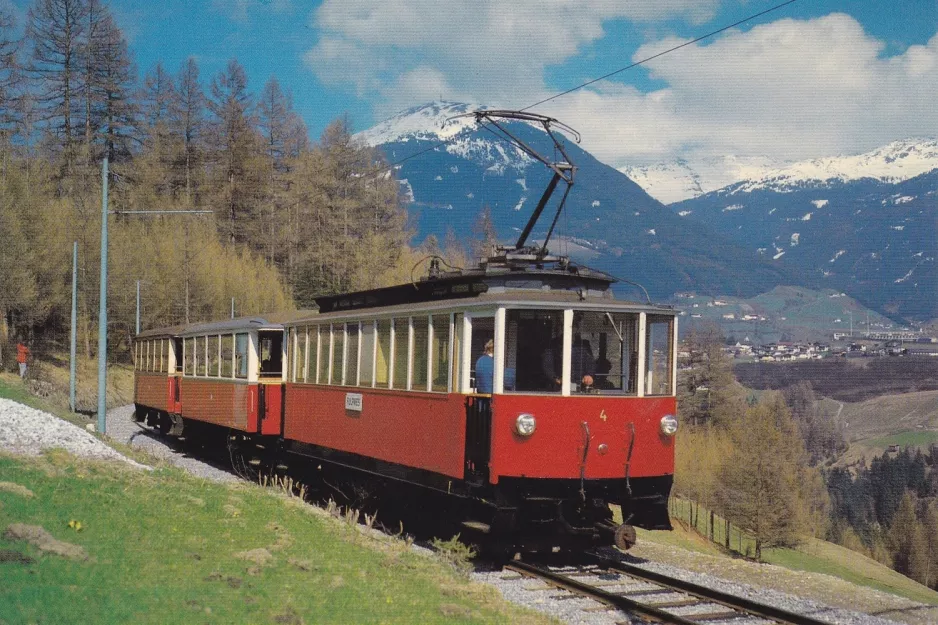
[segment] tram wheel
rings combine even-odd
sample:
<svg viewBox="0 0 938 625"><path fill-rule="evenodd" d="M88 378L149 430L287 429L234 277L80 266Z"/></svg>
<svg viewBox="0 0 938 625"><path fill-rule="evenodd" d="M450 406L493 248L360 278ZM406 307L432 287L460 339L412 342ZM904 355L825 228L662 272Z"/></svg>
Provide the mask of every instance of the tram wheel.
<svg viewBox="0 0 938 625"><path fill-rule="evenodd" d="M637 542L637 534L635 528L630 525L622 524L617 527L614 534L614 542L615 546L624 551L627 551L633 547Z"/></svg>

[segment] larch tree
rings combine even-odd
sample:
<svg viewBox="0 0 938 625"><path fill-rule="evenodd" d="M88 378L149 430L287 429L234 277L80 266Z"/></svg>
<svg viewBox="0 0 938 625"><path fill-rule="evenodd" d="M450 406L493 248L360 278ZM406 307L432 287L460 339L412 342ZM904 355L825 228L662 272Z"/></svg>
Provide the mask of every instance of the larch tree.
<svg viewBox="0 0 938 625"><path fill-rule="evenodd" d="M245 242L263 249L263 233L256 233L256 213L257 199L262 195L265 185L261 156L260 139L257 129L254 99L247 87L247 77L243 67L233 58L222 71L213 78L208 108L212 115L208 142L211 152L214 185L216 189L215 208L224 225L223 231L230 243Z"/></svg>
<svg viewBox="0 0 938 625"><path fill-rule="evenodd" d="M720 472L720 487L716 497L720 508L729 520L749 533L755 540L755 558L761 559L763 548L795 545L807 527L803 487L805 456L802 440L783 400L777 393L770 393L761 403L749 408L744 417L736 420L728 430L734 445Z"/></svg>
<svg viewBox="0 0 938 625"><path fill-rule="evenodd" d="M79 73L81 47L83 43L87 5L83 0L38 0L28 11L28 36L33 45L30 71L37 87L33 96L41 110L45 126L56 138L63 151L65 173L70 175L75 157L76 130L74 121L79 110L81 97Z"/></svg>
<svg viewBox="0 0 938 625"><path fill-rule="evenodd" d="M917 581L924 583L928 575L929 557L928 540L925 530L916 513L916 501L913 493L904 491L897 510L892 520L889 533L889 539L892 544L893 558L893 568Z"/></svg>
<svg viewBox="0 0 938 625"><path fill-rule="evenodd" d="M189 57L182 65L176 77L174 97L171 112L171 122L173 133L182 140L182 152L178 158L177 170L181 168L185 202L186 207L198 205L197 191L201 188L201 176L197 176L204 155L205 95L200 82L198 65L193 57Z"/></svg>
<svg viewBox="0 0 938 625"><path fill-rule="evenodd" d="M0 5L0 150L4 150L2 164L5 172L6 165L7 143L16 130L20 97L22 85L20 61L19 56L21 42L13 38L16 25L13 14Z"/></svg>
<svg viewBox="0 0 938 625"><path fill-rule="evenodd" d="M113 161L119 157L125 158L130 155L130 142L135 129L136 105L134 98L135 70L125 37L110 14L105 13L95 31L97 41L93 47L94 57L92 79L92 89L97 110L92 112L97 120L98 132L104 153Z"/></svg>
<svg viewBox="0 0 938 625"><path fill-rule="evenodd" d="M272 76L265 85L258 101L257 111L260 131L263 137L268 183L263 218L266 243L265 254L267 260L290 273L295 258L296 238L296 213L290 210L286 196L289 186L287 175L299 154L308 147L303 140L307 135L306 126L293 110L291 97L282 90L276 78Z"/></svg>
<svg viewBox="0 0 938 625"><path fill-rule="evenodd" d="M493 253L495 248L498 244L498 236L491 213L491 208L486 204L480 211L476 218L472 228L472 236L470 244L470 253L474 260L478 260L487 257Z"/></svg>

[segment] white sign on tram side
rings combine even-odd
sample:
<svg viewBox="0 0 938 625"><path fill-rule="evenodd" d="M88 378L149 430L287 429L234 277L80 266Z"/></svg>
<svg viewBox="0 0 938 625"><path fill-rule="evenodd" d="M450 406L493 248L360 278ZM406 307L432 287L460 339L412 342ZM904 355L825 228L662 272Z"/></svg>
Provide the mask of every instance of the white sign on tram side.
<svg viewBox="0 0 938 625"><path fill-rule="evenodd" d="M346 393L345 400L345 410L361 412L363 403L363 397L361 393Z"/></svg>

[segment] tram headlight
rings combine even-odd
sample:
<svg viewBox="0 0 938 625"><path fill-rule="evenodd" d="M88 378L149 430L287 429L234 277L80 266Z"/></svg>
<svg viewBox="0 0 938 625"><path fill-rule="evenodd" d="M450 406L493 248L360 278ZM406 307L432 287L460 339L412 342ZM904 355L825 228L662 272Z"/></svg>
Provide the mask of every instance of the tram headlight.
<svg viewBox="0 0 938 625"><path fill-rule="evenodd" d="M678 431L678 420L672 415L665 415L660 422L660 432L666 436L672 436Z"/></svg>
<svg viewBox="0 0 938 625"><path fill-rule="evenodd" d="M532 436L536 428L536 421L534 415L527 413L522 413L515 420L514 428L517 434L524 437Z"/></svg>

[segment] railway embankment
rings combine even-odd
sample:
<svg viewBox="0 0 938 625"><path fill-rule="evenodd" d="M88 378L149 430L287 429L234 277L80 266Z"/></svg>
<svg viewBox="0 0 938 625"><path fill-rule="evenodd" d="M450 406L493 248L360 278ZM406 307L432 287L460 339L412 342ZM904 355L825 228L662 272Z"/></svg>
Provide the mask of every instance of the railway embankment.
<svg viewBox="0 0 938 625"><path fill-rule="evenodd" d="M0 622L109 623L321 623L326 622L451 623L548 623L547 618L504 601L495 590L456 575L444 564L415 552L406 541L371 535L280 490L222 477L215 467L182 462L178 454L132 439L134 461L77 426L7 400L0 400L0 578ZM147 460L154 470L146 470L140 461ZM113 421L111 430L116 436L120 430Z"/></svg>
<svg viewBox="0 0 938 625"><path fill-rule="evenodd" d="M0 566L9 582L0 591L0 619L13 622L51 613L57 622L100 622L100 614L114 614L114 622L183 622L196 618L211 622L246 622L255 620L294 623L335 620L339 614L347 623L369 620L379 614L390 622L542 622L543 617L570 623L621 623L622 614L603 611L596 602L573 600L498 568L479 568L471 577L487 586L468 583L439 562L417 554L404 540L376 537L282 493L241 482L222 466L193 456L131 422L129 406L110 411L108 421L110 445L50 415L0 399L0 480L10 488L0 488L0 536L12 525L38 527L31 533L83 549L88 558L73 560L45 552L39 542L19 539L15 531L0 538ZM680 530L672 534L643 533L638 546L626 557L630 563L835 623L881 625L889 621L919 624L938 622L938 609L920 600L874 589L832 575L729 558ZM863 579L878 563L839 562ZM815 557L833 571L843 554L825 554L815 545ZM113 447L126 451L133 459L124 459ZM155 471L140 470L141 463L157 467ZM522 608L506 607L502 597ZM534 617L525 607L543 613Z"/></svg>

